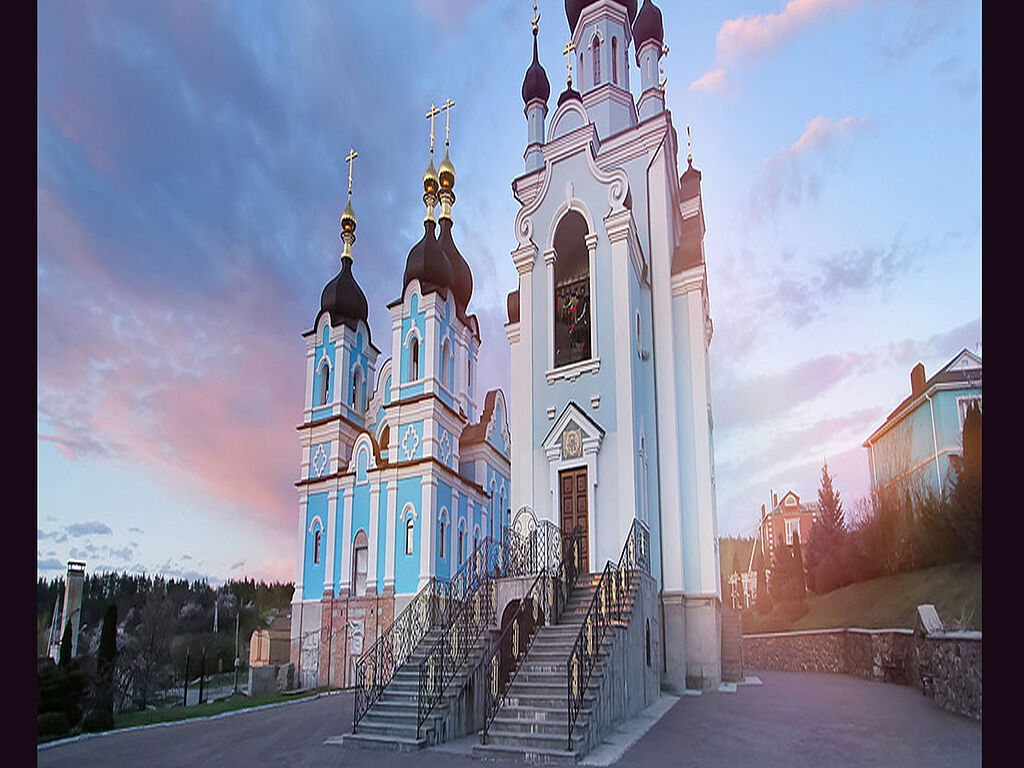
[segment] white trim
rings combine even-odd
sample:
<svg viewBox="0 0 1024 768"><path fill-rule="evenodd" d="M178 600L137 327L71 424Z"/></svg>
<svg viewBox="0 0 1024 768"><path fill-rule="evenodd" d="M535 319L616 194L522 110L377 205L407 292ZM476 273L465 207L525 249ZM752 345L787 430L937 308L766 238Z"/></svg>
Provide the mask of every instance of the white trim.
<svg viewBox="0 0 1024 768"><path fill-rule="evenodd" d="M310 522L308 529L308 533L311 534L313 533L315 528L316 528L318 524L321 530L326 530L323 522L319 515L315 515Z"/></svg>
<svg viewBox="0 0 1024 768"><path fill-rule="evenodd" d="M418 519L418 513L415 507L411 502L407 502L403 508L401 516L402 521L405 522L408 518L411 512L412 517L414 520Z"/></svg>

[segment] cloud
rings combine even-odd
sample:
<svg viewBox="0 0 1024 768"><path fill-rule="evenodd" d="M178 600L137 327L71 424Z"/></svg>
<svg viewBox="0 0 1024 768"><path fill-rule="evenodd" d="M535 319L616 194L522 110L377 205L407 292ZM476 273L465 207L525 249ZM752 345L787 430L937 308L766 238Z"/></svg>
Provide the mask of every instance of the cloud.
<svg viewBox="0 0 1024 768"><path fill-rule="evenodd" d="M37 569L45 571L62 571L66 565L58 559L50 557L52 558L37 560Z"/></svg>
<svg viewBox="0 0 1024 768"><path fill-rule="evenodd" d="M245 560L239 560L231 565L230 570L235 571L243 567L245 563Z"/></svg>
<svg viewBox="0 0 1024 768"><path fill-rule="evenodd" d="M716 66L690 85L690 90L705 90L718 91L724 89L726 69L743 60L765 55L775 49L786 40L813 23L860 3L865 0L790 0L781 12L738 17L724 21L716 37Z"/></svg>
<svg viewBox="0 0 1024 768"><path fill-rule="evenodd" d="M841 139L855 135L870 126L866 119L848 116L837 121L825 116L816 116L808 122L802 135L791 145L784 148L766 160L761 177L752 189L750 197L750 211L755 218L776 213L782 203L798 206L805 198L814 201L819 197L824 175L834 161L835 150Z"/></svg>
<svg viewBox="0 0 1024 768"><path fill-rule="evenodd" d="M690 84L688 90L692 92L696 91L723 92L727 86L726 75L725 67L721 67L708 72Z"/></svg>
<svg viewBox="0 0 1024 768"><path fill-rule="evenodd" d="M79 523L68 525L66 531L68 535L77 537L89 535L112 535L113 531L105 524L98 521L93 522Z"/></svg>
<svg viewBox="0 0 1024 768"><path fill-rule="evenodd" d="M144 533L143 529L136 527L133 527L135 526L127 528L128 532L137 533Z"/></svg>
<svg viewBox="0 0 1024 768"><path fill-rule="evenodd" d="M109 549L109 555L123 561L126 561L130 559L133 553L133 549L129 546L126 546L120 549Z"/></svg>

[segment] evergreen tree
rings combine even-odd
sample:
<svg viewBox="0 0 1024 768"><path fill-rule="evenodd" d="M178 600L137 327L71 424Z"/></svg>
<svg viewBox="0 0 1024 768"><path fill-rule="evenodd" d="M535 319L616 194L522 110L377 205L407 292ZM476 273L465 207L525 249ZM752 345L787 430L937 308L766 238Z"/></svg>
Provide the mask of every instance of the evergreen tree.
<svg viewBox="0 0 1024 768"><path fill-rule="evenodd" d="M800 543L799 533L794 531L792 548L793 566L793 591L799 599L803 599L806 595L806 583L803 560Z"/></svg>
<svg viewBox="0 0 1024 768"><path fill-rule="evenodd" d="M97 708L112 714L113 710L113 682L116 659L116 641L117 603L111 601L104 616L97 658Z"/></svg>
<svg viewBox="0 0 1024 768"><path fill-rule="evenodd" d="M844 513L839 492L833 489L833 478L828 471L827 460L822 465L821 483L818 494L820 520L825 528L833 530L840 530L845 529Z"/></svg>

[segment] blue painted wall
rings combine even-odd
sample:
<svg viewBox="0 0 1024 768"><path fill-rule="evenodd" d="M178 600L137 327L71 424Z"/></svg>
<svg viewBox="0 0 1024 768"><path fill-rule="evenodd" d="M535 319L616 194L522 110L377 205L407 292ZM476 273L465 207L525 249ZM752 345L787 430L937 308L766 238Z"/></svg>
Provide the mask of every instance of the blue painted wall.
<svg viewBox="0 0 1024 768"><path fill-rule="evenodd" d="M408 594L417 592L420 567L420 553L422 510L422 480L418 477L399 479L397 487L395 555L395 594ZM414 540L413 551L411 555L406 554L405 518L403 516L403 510L408 502L417 511L417 518L414 524Z"/></svg>
<svg viewBox="0 0 1024 768"><path fill-rule="evenodd" d="M333 409L329 406L317 407L319 403L318 397L322 386L321 364L325 356L330 364L330 377L328 392L328 403L333 402L335 398L334 394L337 390L337 368L335 364L335 343L329 340L330 324L325 324L319 343L316 348L314 356L314 362L313 391L312 402L314 406L312 416L314 420L330 416Z"/></svg>
<svg viewBox="0 0 1024 768"><path fill-rule="evenodd" d="M326 526L328 518L328 493L309 494L307 501L307 511L305 525L305 538L303 580L303 600L320 599L323 595L324 588L327 539ZM324 525L321 535L320 563L313 563L315 531L310 532L310 525L317 516Z"/></svg>

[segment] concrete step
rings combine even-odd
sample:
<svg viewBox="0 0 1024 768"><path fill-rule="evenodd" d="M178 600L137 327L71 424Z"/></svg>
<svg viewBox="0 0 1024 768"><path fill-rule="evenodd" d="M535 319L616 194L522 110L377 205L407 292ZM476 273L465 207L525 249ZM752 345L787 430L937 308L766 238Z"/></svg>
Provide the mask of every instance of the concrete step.
<svg viewBox="0 0 1024 768"><path fill-rule="evenodd" d="M487 739L488 744L514 746L524 751L531 752L536 749L556 751L565 751L568 743L567 732L565 728L557 733L532 733L495 728L492 724L488 731ZM581 730L574 727L572 742L575 751L580 751L583 744L584 736Z"/></svg>
<svg viewBox="0 0 1024 768"><path fill-rule="evenodd" d="M397 751L402 752L415 751L421 749L427 745L427 738L411 738L356 732L342 735L342 743L347 746L351 745L361 747L365 749L373 749L383 751Z"/></svg>
<svg viewBox="0 0 1024 768"><path fill-rule="evenodd" d="M565 750L532 749L528 751L513 745L489 743L485 745L481 744L474 745L472 753L474 757L484 760L500 760L505 761L512 760L534 764L567 765L575 765L582 757L582 752L572 752Z"/></svg>

